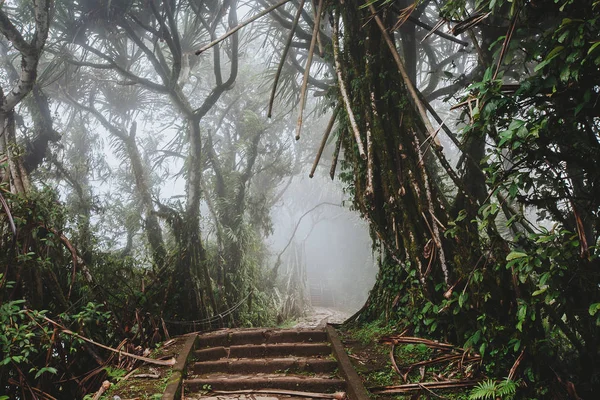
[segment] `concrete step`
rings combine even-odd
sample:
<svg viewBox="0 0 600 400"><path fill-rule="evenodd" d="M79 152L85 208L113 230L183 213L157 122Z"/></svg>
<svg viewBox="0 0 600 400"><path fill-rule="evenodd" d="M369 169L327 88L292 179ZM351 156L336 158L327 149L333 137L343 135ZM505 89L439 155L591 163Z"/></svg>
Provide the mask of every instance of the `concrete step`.
<svg viewBox="0 0 600 400"><path fill-rule="evenodd" d="M337 378L322 377L308 376L310 377L300 376L260 375L250 375L246 376L240 375L217 375L213 376L206 376L199 378L187 379L183 382L186 388L186 393L197 392L204 390L237 390L260 389L275 389L296 390L308 392L331 393L345 390L345 381Z"/></svg>
<svg viewBox="0 0 600 400"><path fill-rule="evenodd" d="M194 352L197 362L216 360L224 358L263 358L289 356L305 357L318 356L326 356L331 354L331 349L328 343L277 343L279 344L243 345L233 345L228 348L224 347L217 347L201 349Z"/></svg>
<svg viewBox="0 0 600 400"><path fill-rule="evenodd" d="M251 329L233 330L227 329L200 335L197 344L198 348L221 346L227 347L232 345L255 344L297 343L314 343L327 341L327 336L325 330L305 329Z"/></svg>
<svg viewBox="0 0 600 400"><path fill-rule="evenodd" d="M279 372L284 373L331 373L337 370L337 361L332 358L303 358L288 357L288 358L230 359L222 359L210 361L197 362L193 364L191 370L193 374L202 374L218 372L223 372L232 374L249 373L275 373Z"/></svg>

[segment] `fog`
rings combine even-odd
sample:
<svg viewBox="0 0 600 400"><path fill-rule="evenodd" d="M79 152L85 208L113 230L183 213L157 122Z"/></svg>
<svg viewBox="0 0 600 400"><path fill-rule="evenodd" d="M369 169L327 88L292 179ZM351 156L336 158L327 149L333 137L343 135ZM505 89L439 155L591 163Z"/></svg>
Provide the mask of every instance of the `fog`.
<svg viewBox="0 0 600 400"><path fill-rule="evenodd" d="M275 227L273 236L269 241L271 250L278 255L293 237L292 243L301 247L306 270L306 284L309 299L312 291L312 304L330 306L349 312L356 311L363 305L374 282L377 269L373 261L371 243L366 222L348 207L349 202L339 181L333 182L327 177L318 175L311 179L305 173L294 178L280 203L272 212ZM328 293L321 302L317 296L322 290Z"/></svg>
<svg viewBox="0 0 600 400"><path fill-rule="evenodd" d="M167 18L169 12L132 7L124 20L113 20L119 5L76 4L76 11L58 4L55 17L62 22L54 25L40 63L39 85L44 95L35 101L46 101L47 121L60 135L60 141L37 134L35 110L29 102L18 107L17 129L28 149L38 140L47 154L30 167L35 187L55 189L68 214L64 229L79 251L88 255L89 264L103 275L105 254L115 255L144 278L135 285L144 286L147 279L161 284L156 298L180 298L169 306L174 319L207 318L229 309L254 292L261 292L261 311L287 318L309 311L312 302L353 312L363 305L378 273L367 223L352 208L352 194L343 180L345 156L341 150L333 180L329 177L334 152L342 131L329 122L337 99L334 67L331 61L331 27L328 20L321 21L319 35L313 36L314 4L307 2L301 14L293 1L254 21L265 7L261 2L244 2L232 7L213 2L200 5L177 2L177 17ZM415 60L415 82L429 95L443 82L457 81L472 69L474 56L454 42L431 37L449 57L432 71L432 59ZM6 63L0 82L9 87L18 63L18 51L3 42L0 49L13 64ZM441 130L438 136L454 166L458 161L456 147ZM313 178L308 178L324 134L329 134ZM248 323L264 323L263 315L247 309ZM435 103L443 119L454 115L443 102ZM293 35L288 31L295 14L299 21ZM417 28L415 36L422 40L429 30ZM434 23L437 13L428 9L430 23Z"/></svg>

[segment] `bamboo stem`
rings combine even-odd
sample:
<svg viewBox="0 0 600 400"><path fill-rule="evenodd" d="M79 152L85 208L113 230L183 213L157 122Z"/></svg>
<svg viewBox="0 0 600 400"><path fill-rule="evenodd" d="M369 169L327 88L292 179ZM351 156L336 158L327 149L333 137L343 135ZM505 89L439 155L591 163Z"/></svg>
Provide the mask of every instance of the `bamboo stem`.
<svg viewBox="0 0 600 400"><path fill-rule="evenodd" d="M289 33L282 55L277 71L275 75L272 89L269 102L268 111L268 118L271 118L273 105L276 93L277 86L280 78L281 73L294 36L303 8L305 0L300 0L300 3L292 24L292 27Z"/></svg>
<svg viewBox="0 0 600 400"><path fill-rule="evenodd" d="M429 136L435 136L433 127L427 115L425 108L418 95L415 87L408 75L395 45L387 31L381 19L377 14L373 5L369 5L369 9L373 15L376 22L379 27L397 65L399 71L406 85L408 91L416 107L418 112L422 119ZM441 144L438 138L434 137L435 144L441 147Z"/></svg>
<svg viewBox="0 0 600 400"><path fill-rule="evenodd" d="M319 0L315 22L311 40L306 63L300 95L300 99L299 112L296 129L296 140L300 140L300 134L303 120L303 116L306 100L306 94L310 73L316 41L318 36L323 4L323 0Z"/></svg>
<svg viewBox="0 0 600 400"><path fill-rule="evenodd" d="M341 66L339 59L339 21L337 16L334 20L333 31L333 48L335 68L338 80L339 88L354 135L360 156L365 161L366 156L360 133L352 108L342 73Z"/></svg>
<svg viewBox="0 0 600 400"><path fill-rule="evenodd" d="M315 159L309 176L311 178L313 178L315 172L323 152L325 146L329 137L338 114L339 110L339 105L333 112L328 124L324 133Z"/></svg>

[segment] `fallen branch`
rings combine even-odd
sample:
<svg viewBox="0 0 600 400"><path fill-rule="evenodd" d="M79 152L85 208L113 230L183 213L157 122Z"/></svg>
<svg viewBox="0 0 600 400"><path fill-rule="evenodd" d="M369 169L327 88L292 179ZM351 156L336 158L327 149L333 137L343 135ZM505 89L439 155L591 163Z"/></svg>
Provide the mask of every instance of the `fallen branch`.
<svg viewBox="0 0 600 400"><path fill-rule="evenodd" d="M96 393L93 398L93 400L98 400L103 394L106 391L110 388L111 384L108 380L105 380L102 384L100 388Z"/></svg>
<svg viewBox="0 0 600 400"><path fill-rule="evenodd" d="M449 355L443 356L437 358L419 362L410 365L403 368L408 368L412 369L417 367L426 366L432 365L444 362L449 362L459 360L463 363L476 362L481 360L481 357L477 355L470 357L466 357L462 354L453 354Z"/></svg>
<svg viewBox="0 0 600 400"><path fill-rule="evenodd" d="M87 338L72 331L68 329L56 322L44 316L41 316L44 320L59 328L62 332L70 335L94 345L118 354L129 357L152 364L164 366L170 366L175 364L176 360L173 358L166 360L158 360L145 357L118 350L102 344L96 342L91 339ZM29 313L28 309L26 313Z"/></svg>
<svg viewBox="0 0 600 400"><path fill-rule="evenodd" d="M156 379L160 378L160 375L158 374L148 374L142 373L144 374L137 374L132 376L132 378L141 378Z"/></svg>
<svg viewBox="0 0 600 400"><path fill-rule="evenodd" d="M397 344L401 343L408 344L423 344L429 347L448 350L455 350L459 351L464 352L464 349L456 347L450 344L437 342L432 340L415 337L395 336L388 336L382 337L379 341L380 343L393 344Z"/></svg>
<svg viewBox="0 0 600 400"><path fill-rule="evenodd" d="M408 373L405 375L401 372L396 362L394 354L395 350L395 344L392 344L390 350L389 356L394 370L401 376L406 383Z"/></svg>
<svg viewBox="0 0 600 400"><path fill-rule="evenodd" d="M9 384L14 385L20 387L26 387L30 392L34 392L38 395L40 399L53 400L57 400L57 399L49 394L48 394L37 388L29 386L30 385L24 384L12 378L9 378L8 381Z"/></svg>
<svg viewBox="0 0 600 400"><path fill-rule="evenodd" d="M452 389L470 387L474 386L479 382L475 380L453 380L449 381L435 382L413 383L401 385L383 386L369 388L370 392L376 394L388 394L403 393L425 389L427 390L434 389Z"/></svg>
<svg viewBox="0 0 600 400"><path fill-rule="evenodd" d="M233 391L213 390L210 392L217 394L270 394L287 395L303 397L314 398L331 399L335 399L339 400L346 399L347 397L345 392L328 393L324 393L306 392L289 390L271 389L257 389L255 390L237 390Z"/></svg>
<svg viewBox="0 0 600 400"><path fill-rule="evenodd" d="M416 368L422 368L428 366L445 362L450 362L460 360L460 369L462 370L465 363L469 363L478 362L481 360L481 356L465 357L465 353L461 354L454 354L443 356L437 358L419 362L406 366L401 367L405 369L405 373L400 375L407 381L408 375Z"/></svg>

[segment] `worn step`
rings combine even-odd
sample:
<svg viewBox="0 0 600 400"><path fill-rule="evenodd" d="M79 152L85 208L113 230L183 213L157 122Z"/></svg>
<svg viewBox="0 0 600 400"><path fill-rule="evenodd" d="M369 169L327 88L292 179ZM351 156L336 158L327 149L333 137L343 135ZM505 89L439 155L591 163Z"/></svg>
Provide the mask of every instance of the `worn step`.
<svg viewBox="0 0 600 400"><path fill-rule="evenodd" d="M192 373L196 374L200 374L221 372L233 374L248 373L275 373L279 372L292 373L329 373L334 372L337 368L337 361L332 358L291 358L251 359L222 359L210 361L197 362L192 365Z"/></svg>
<svg viewBox="0 0 600 400"><path fill-rule="evenodd" d="M221 346L219 347L212 347L198 350L194 351L194 355L196 360L201 361L216 360L229 357L229 349Z"/></svg>
<svg viewBox="0 0 600 400"><path fill-rule="evenodd" d="M222 347L218 347L196 350L195 355L197 361L206 361L217 360L223 358L259 358L278 357L291 355L299 357L324 356L331 354L331 349L329 345L325 343L281 343L279 344L245 345L233 345L228 348Z"/></svg>
<svg viewBox="0 0 600 400"><path fill-rule="evenodd" d="M197 346L200 348L220 346L228 347L232 345L255 344L295 343L326 342L327 336L325 330L303 329L280 330L278 329L246 329L244 330L223 330L205 334L198 337Z"/></svg>
<svg viewBox="0 0 600 400"><path fill-rule="evenodd" d="M205 377L185 380L186 393L195 392L206 390L237 390L260 389L275 389L296 390L325 393L332 393L345 390L345 382L339 378L316 377L290 376L250 376L230 375L228 376L223 376Z"/></svg>

